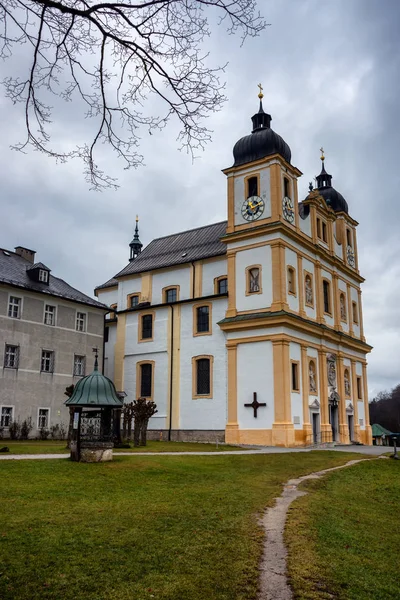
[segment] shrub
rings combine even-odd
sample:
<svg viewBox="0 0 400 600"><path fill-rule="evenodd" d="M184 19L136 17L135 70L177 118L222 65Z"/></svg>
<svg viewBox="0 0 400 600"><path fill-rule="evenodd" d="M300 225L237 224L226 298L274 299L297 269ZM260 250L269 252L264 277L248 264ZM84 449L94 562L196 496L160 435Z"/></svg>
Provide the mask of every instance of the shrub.
<svg viewBox="0 0 400 600"><path fill-rule="evenodd" d="M4 439L3 438L4 427L0 427L0 439Z"/></svg>
<svg viewBox="0 0 400 600"><path fill-rule="evenodd" d="M42 440L47 440L50 434L50 431L44 427L41 427L39 431L39 438Z"/></svg>
<svg viewBox="0 0 400 600"><path fill-rule="evenodd" d="M50 434L52 439L54 440L59 438L60 432L60 428L59 424L55 424L50 427L49 435Z"/></svg>
<svg viewBox="0 0 400 600"><path fill-rule="evenodd" d="M9 425L9 431L10 439L12 440L16 440L19 438L21 427L19 420L13 420Z"/></svg>
<svg viewBox="0 0 400 600"><path fill-rule="evenodd" d="M62 441L63 440L67 438L67 428L66 424L62 421L59 425L59 437Z"/></svg>
<svg viewBox="0 0 400 600"><path fill-rule="evenodd" d="M31 417L28 417L30 418L24 420L21 425L20 428L20 433L19 438L22 440L27 440L29 437L29 435L33 428L33 423Z"/></svg>

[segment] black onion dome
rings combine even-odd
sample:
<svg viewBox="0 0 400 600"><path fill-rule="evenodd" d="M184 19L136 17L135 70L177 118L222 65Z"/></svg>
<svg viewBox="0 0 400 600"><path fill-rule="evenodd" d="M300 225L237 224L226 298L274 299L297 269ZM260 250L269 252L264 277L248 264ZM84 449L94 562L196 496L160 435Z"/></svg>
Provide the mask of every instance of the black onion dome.
<svg viewBox="0 0 400 600"><path fill-rule="evenodd" d="M237 166L263 158L277 153L281 155L289 164L291 160L291 152L290 148L283 138L276 133L270 128L271 116L263 111L261 99L260 104L259 112L252 117L253 127L252 133L240 139L235 145L233 151L235 161L233 166Z"/></svg>
<svg viewBox="0 0 400 600"><path fill-rule="evenodd" d="M329 206L336 212L343 212L348 213L348 205L346 201L342 195L336 189L332 187L332 176L325 171L324 162L322 160L322 169L320 174L316 178L317 182L318 192L325 200L328 206Z"/></svg>

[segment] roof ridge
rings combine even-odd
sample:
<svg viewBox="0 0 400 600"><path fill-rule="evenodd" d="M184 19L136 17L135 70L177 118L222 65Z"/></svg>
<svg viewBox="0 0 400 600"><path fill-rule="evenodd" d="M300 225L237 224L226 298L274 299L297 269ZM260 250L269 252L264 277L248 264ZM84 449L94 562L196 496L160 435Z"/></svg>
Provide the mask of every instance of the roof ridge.
<svg viewBox="0 0 400 600"><path fill-rule="evenodd" d="M189 229L183 231L179 231L165 236L160 236L162 237L152 239L149 245L153 242L159 240L187 233L201 229L218 225L220 225L223 223L227 223L227 219L224 219L224 220L214 223Z"/></svg>

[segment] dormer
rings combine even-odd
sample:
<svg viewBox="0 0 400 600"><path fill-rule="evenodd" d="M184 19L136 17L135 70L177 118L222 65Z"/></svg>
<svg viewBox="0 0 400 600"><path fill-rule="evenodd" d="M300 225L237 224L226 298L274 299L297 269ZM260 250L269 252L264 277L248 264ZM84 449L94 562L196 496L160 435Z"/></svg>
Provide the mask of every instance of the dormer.
<svg viewBox="0 0 400 600"><path fill-rule="evenodd" d="M49 285L50 273L50 269L44 264L39 262L35 264L27 270L27 274L29 278L33 281L44 284L45 285Z"/></svg>

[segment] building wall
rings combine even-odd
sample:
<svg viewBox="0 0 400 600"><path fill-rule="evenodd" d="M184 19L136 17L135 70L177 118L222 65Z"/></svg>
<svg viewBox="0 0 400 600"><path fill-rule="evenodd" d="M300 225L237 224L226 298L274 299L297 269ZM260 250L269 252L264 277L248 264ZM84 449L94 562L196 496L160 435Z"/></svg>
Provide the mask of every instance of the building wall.
<svg viewBox="0 0 400 600"><path fill-rule="evenodd" d="M98 347L100 366L102 358L103 338L103 310L94 308L53 297L4 286L0 293L0 412L2 406L13 406L13 418L22 420L32 417L34 427L31 436L37 436L38 408L50 408L49 425L54 425L61 422L68 423L69 415L64 403L67 398L64 394L66 387L77 382L79 378L73 375L74 355L86 356L86 374L90 374L94 364L93 348ZM5 368L5 345L19 345L19 369ZM21 318L10 318L7 313L9 295L22 298L22 311ZM54 373L41 372L41 350L54 351ZM44 325L44 315L45 303L56 307L56 326ZM75 328L77 311L87 314L87 332L78 332Z"/></svg>
<svg viewBox="0 0 400 600"><path fill-rule="evenodd" d="M236 305L238 312L258 309L262 310L271 305L272 301L272 272L271 247L268 245L254 248L241 250L236 253ZM247 283L246 276L247 278L246 268L258 264L261 268L261 293L251 294L246 294Z"/></svg>

